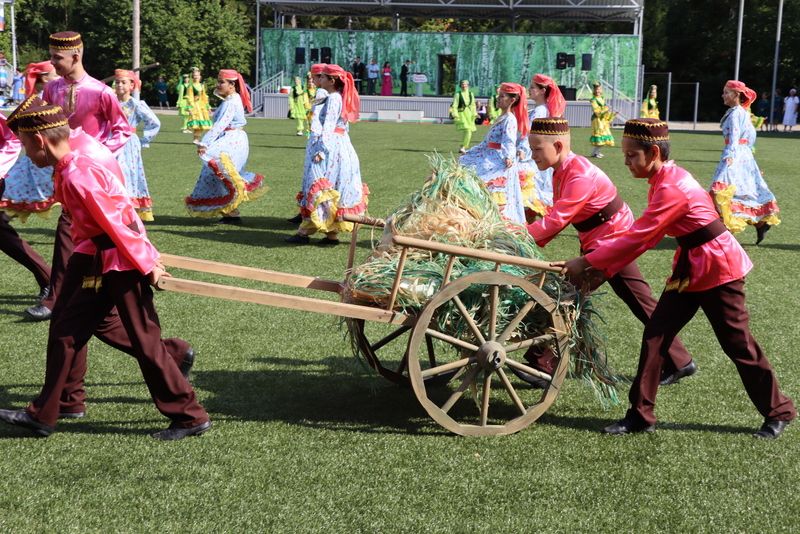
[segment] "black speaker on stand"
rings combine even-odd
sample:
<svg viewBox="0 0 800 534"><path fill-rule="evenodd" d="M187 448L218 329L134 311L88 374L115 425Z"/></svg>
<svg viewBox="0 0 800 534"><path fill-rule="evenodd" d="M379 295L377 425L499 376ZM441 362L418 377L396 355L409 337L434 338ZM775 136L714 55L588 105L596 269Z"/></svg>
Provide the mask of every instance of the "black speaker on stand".
<svg viewBox="0 0 800 534"><path fill-rule="evenodd" d="M313 62L318 62L319 60L319 49L317 48L311 48L310 51L310 61Z"/></svg>
<svg viewBox="0 0 800 534"><path fill-rule="evenodd" d="M305 64L305 48L303 47L299 47L295 48L295 64Z"/></svg>
<svg viewBox="0 0 800 534"><path fill-rule="evenodd" d="M567 64L567 54L562 52L558 52L556 56L556 69L562 70L566 68Z"/></svg>
<svg viewBox="0 0 800 534"><path fill-rule="evenodd" d="M588 53L583 53L582 56L581 70L584 71L591 71L592 69L592 54Z"/></svg>
<svg viewBox="0 0 800 534"><path fill-rule="evenodd" d="M563 96L566 101L575 101L577 98L577 89L575 88L558 85L559 88Z"/></svg>
<svg viewBox="0 0 800 534"><path fill-rule="evenodd" d="M327 47L320 47L320 62L328 64L332 63L332 52L331 48Z"/></svg>
<svg viewBox="0 0 800 534"><path fill-rule="evenodd" d="M575 67L575 54L567 54L566 57L566 66L569 67Z"/></svg>

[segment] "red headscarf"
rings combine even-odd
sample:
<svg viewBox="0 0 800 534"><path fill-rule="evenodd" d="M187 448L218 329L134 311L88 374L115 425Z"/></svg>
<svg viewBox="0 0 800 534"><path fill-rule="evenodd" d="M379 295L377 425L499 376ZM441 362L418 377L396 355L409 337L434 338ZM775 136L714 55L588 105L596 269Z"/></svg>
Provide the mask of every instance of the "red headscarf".
<svg viewBox="0 0 800 534"><path fill-rule="evenodd" d="M744 109L748 109L750 105L757 97L756 92L748 87L743 82L736 80L729 80L725 85L725 87L740 93L740 104Z"/></svg>
<svg viewBox="0 0 800 534"><path fill-rule="evenodd" d="M30 63L26 66L25 73L25 81L24 85L26 98L34 94L36 83L40 74L48 73L53 71L54 67L50 61L42 61L44 62Z"/></svg>
<svg viewBox="0 0 800 534"><path fill-rule="evenodd" d="M219 71L218 76L229 81L238 81L238 87L237 91L240 95L244 108L248 113L252 113L252 106L249 91L240 73L233 69L223 69Z"/></svg>
<svg viewBox="0 0 800 534"><path fill-rule="evenodd" d="M339 78L343 81L344 85L342 92L342 97L343 103L341 117L351 123L357 122L359 118L360 104L360 99L355 87L353 78L351 73L334 64L327 64L322 72L330 77Z"/></svg>
<svg viewBox="0 0 800 534"><path fill-rule="evenodd" d="M566 102L558 86L554 80L548 76L541 74L536 74L533 79L532 83L549 88L549 93L546 99L546 106L550 117L562 117L566 107Z"/></svg>
<svg viewBox="0 0 800 534"><path fill-rule="evenodd" d="M526 137L530 130L530 126L527 105L527 91L522 85L515 83L505 82L500 85L499 90L502 93L518 95L518 102L512 106L511 111L517 120L519 134Z"/></svg>
<svg viewBox="0 0 800 534"><path fill-rule="evenodd" d="M132 81L134 86L134 90L139 90L141 87L141 82L138 77L138 76L134 71L122 69L116 69L114 72L115 81L117 79L128 79Z"/></svg>
<svg viewBox="0 0 800 534"><path fill-rule="evenodd" d="M316 63L318 64L313 64L310 69L311 74L319 74L324 72L325 68L328 65L321 63Z"/></svg>

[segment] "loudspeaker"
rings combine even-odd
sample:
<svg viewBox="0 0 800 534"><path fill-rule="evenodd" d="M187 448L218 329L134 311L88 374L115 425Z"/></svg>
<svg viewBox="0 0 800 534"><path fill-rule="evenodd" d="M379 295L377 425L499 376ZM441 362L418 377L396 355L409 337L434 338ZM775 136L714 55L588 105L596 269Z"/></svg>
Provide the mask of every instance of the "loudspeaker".
<svg viewBox="0 0 800 534"><path fill-rule="evenodd" d="M567 54L566 59L567 67L575 67L575 54Z"/></svg>
<svg viewBox="0 0 800 534"><path fill-rule="evenodd" d="M562 52L558 52L556 56L556 69L562 70L566 68L567 60L567 54Z"/></svg>
<svg viewBox="0 0 800 534"><path fill-rule="evenodd" d="M575 101L577 98L577 92L576 88L574 88L558 85L559 88L565 100L570 101Z"/></svg>
<svg viewBox="0 0 800 534"><path fill-rule="evenodd" d="M592 70L592 54L588 53L584 53L583 55L582 53L582 61L581 70L584 71L588 71Z"/></svg>
<svg viewBox="0 0 800 534"><path fill-rule="evenodd" d="M295 50L295 63L298 64L305 64L305 48L303 47L297 47Z"/></svg>
<svg viewBox="0 0 800 534"><path fill-rule="evenodd" d="M311 48L310 51L310 61L313 62L318 62L319 60L319 49L317 48Z"/></svg>
<svg viewBox="0 0 800 534"><path fill-rule="evenodd" d="M328 64L332 63L332 52L331 48L327 47L320 47L320 62Z"/></svg>

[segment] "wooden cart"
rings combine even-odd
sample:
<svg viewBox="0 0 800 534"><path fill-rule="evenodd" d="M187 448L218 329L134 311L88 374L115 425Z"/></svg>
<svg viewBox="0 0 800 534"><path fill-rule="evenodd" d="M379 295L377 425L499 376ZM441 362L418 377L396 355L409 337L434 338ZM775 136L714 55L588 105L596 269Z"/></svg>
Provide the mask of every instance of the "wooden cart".
<svg viewBox="0 0 800 534"><path fill-rule="evenodd" d="M363 224L382 227L383 221L361 217L347 217L354 225L344 282L164 254L161 261L169 267L336 293L340 296L340 302L163 276L157 285L160 289L345 317L357 349L380 375L396 383L410 384L421 405L437 423L455 434L474 436L501 435L517 432L538 419L555 400L568 369L568 333L556 303L541 288L547 271L558 271L545 262L396 235L392 240L401 251L390 297L383 307L347 303L347 283L352 270L359 228ZM406 258L411 248L448 255L448 261L442 285L428 300L419 313L409 316L393 310L401 284L409 282L403 275ZM557 362L552 376L528 366L522 356L526 350L536 346L549 351ZM529 299L509 323L498 325L498 310L509 291L524 292ZM494 262L494 270L473 273L450 281L451 273L457 258L470 258ZM498 271L503 263L541 270L542 276L538 285L523 278ZM530 312L544 322L537 336L517 330ZM483 305L478 309L468 310L460 297L469 291L481 291ZM457 337L444 333L436 325L457 320L463 327ZM533 377L546 381L545 389L532 389L528 383Z"/></svg>

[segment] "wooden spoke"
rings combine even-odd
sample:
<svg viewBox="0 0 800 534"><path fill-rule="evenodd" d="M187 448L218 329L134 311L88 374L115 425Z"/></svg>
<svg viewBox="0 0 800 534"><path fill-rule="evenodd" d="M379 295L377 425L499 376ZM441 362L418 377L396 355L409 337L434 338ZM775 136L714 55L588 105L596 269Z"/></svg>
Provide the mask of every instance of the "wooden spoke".
<svg viewBox="0 0 800 534"><path fill-rule="evenodd" d="M402 326L393 332L389 334L380 340L372 346L373 351L377 351L384 346L392 341L412 328L412 326Z"/></svg>
<svg viewBox="0 0 800 534"><path fill-rule="evenodd" d="M475 345L467 342L454 337L429 328L426 328L426 335L445 341L451 344L460 348L468 350L472 352L476 352L479 348Z"/></svg>
<svg viewBox="0 0 800 534"><path fill-rule="evenodd" d="M461 368L471 363L476 363L476 357L470 357L468 358L464 358L438 366L421 371L421 376L425 378Z"/></svg>
<svg viewBox="0 0 800 534"><path fill-rule="evenodd" d="M488 419L489 404L491 389L491 385L492 373L486 373L484 380L482 398L480 420L480 426L486 426Z"/></svg>
<svg viewBox="0 0 800 534"><path fill-rule="evenodd" d="M526 303L508 325L506 328L496 341L501 344L505 342L514 332L519 324L536 304L535 301L531 300Z"/></svg>
<svg viewBox="0 0 800 534"><path fill-rule="evenodd" d="M516 343L512 343L503 347L505 348L507 354L508 353L528 348L532 346L536 346L556 339L556 336L553 334L546 334L520 342Z"/></svg>
<svg viewBox="0 0 800 534"><path fill-rule="evenodd" d="M490 313L489 336L489 340L494 341L496 337L496 324L497 314L499 299L499 285L492 285L491 288Z"/></svg>
<svg viewBox="0 0 800 534"><path fill-rule="evenodd" d="M514 403L520 411L522 415L526 415L527 411L525 407L512 385L508 377L502 368L498 368L497 372L500 377L503 384L509 395L512 399Z"/></svg>
<svg viewBox="0 0 800 534"><path fill-rule="evenodd" d="M552 381L552 376L548 374L537 370L531 367L524 364L518 362L507 357L506 362L509 366L513 367L518 370L539 378L541 378L549 382Z"/></svg>
<svg viewBox="0 0 800 534"><path fill-rule="evenodd" d="M466 308L462 300L458 296L454 296L453 299L457 307L472 331L479 343L483 344L486 341L480 330L471 315Z"/></svg>
<svg viewBox="0 0 800 534"><path fill-rule="evenodd" d="M476 364L468 371L467 371L460 385L451 395L446 402L442 405L441 410L445 413L447 413L464 393L470 385L472 385L480 369ZM461 373L465 367L458 373Z"/></svg>
<svg viewBox="0 0 800 534"><path fill-rule="evenodd" d="M433 342L433 338L430 336L426 336L426 345L428 354L429 362L432 368L436 366L436 362Z"/></svg>

